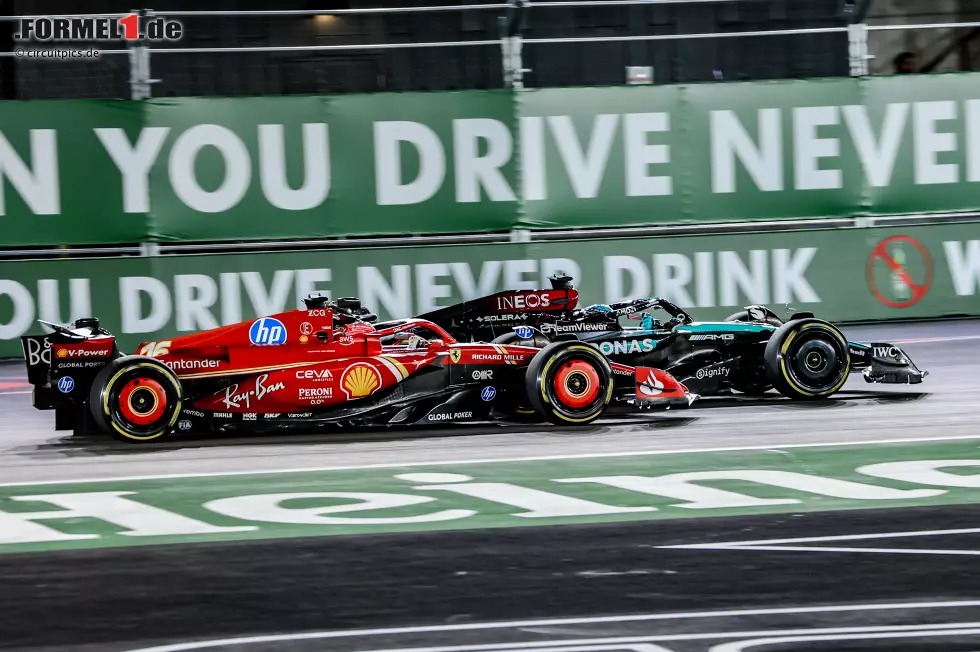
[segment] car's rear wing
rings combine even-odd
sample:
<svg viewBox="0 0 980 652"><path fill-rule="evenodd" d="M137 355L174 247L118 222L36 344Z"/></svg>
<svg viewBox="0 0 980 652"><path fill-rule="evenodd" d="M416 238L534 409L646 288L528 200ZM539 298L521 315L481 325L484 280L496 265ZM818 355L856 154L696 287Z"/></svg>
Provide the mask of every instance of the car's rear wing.
<svg viewBox="0 0 980 652"><path fill-rule="evenodd" d="M34 406L40 409L52 409L73 403L79 404L87 400L89 389L97 373L112 360L120 355L114 336L99 327L98 319L87 318L77 320L66 326L41 322L55 332L44 335L30 335L21 337L29 383L34 386Z"/></svg>
<svg viewBox="0 0 980 652"><path fill-rule="evenodd" d="M576 308L578 301L578 291L571 287L558 289L509 290L463 302L420 315L417 317L433 322L447 331L459 341L467 341L471 339L488 340L503 333L510 331L513 327L534 322L537 316L557 317L570 312Z"/></svg>

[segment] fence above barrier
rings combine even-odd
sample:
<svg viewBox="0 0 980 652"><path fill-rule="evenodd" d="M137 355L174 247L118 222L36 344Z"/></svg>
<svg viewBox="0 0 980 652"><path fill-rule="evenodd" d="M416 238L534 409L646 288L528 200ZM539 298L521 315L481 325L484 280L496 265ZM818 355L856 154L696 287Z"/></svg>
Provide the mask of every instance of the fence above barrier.
<svg viewBox="0 0 980 652"><path fill-rule="evenodd" d="M109 101L6 102L0 108L1 214L5 222L0 246L281 240L285 239L506 232L511 230L619 227L963 211L980 209L980 73L651 87L583 88L419 94Z"/></svg>

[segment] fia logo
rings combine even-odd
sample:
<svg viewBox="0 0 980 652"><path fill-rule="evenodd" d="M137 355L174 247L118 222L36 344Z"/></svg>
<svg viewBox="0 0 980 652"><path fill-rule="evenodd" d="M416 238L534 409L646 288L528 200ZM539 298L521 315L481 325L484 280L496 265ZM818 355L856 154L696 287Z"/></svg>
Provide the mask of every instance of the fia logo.
<svg viewBox="0 0 980 652"><path fill-rule="evenodd" d="M249 330L249 339L252 345L281 345L285 343L287 336L285 327L282 322L277 319L267 317L256 320L251 326Z"/></svg>
<svg viewBox="0 0 980 652"><path fill-rule="evenodd" d="M66 376L59 379L57 385L59 391L66 394L71 392L74 388L75 384L73 378Z"/></svg>
<svg viewBox="0 0 980 652"><path fill-rule="evenodd" d="M513 330L517 335L520 339L525 340L533 338L533 328L529 326L518 326L513 328Z"/></svg>
<svg viewBox="0 0 980 652"><path fill-rule="evenodd" d="M496 395L496 391L494 387L489 386L484 388L481 392L481 399L486 402L488 402L494 399Z"/></svg>

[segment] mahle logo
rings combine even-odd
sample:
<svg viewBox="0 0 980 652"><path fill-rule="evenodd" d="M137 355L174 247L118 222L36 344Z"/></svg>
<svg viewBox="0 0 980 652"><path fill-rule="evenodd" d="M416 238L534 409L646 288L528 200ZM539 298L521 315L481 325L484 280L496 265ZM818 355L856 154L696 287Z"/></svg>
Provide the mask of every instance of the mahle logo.
<svg viewBox="0 0 980 652"><path fill-rule="evenodd" d="M19 41L57 42L138 40L157 41L177 41L183 36L183 25L179 21L139 14L134 12L121 17L117 16L58 16L21 18L18 22L19 28L14 38Z"/></svg>

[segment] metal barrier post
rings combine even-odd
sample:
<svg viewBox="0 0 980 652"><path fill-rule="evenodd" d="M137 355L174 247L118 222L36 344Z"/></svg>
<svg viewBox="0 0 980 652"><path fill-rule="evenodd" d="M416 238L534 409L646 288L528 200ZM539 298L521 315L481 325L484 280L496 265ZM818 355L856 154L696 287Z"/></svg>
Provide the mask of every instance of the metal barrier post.
<svg viewBox="0 0 980 652"><path fill-rule="evenodd" d="M869 74L868 60L870 59L868 52L868 25L862 22L848 25L850 76L865 76Z"/></svg>
<svg viewBox="0 0 980 652"><path fill-rule="evenodd" d="M136 100L151 98L151 84L157 81L150 78L150 49L138 40L130 48L129 52L130 68L130 87L131 91L130 98ZM142 19L152 14L152 10L142 9L132 11L138 14L141 20L139 24L143 24Z"/></svg>

